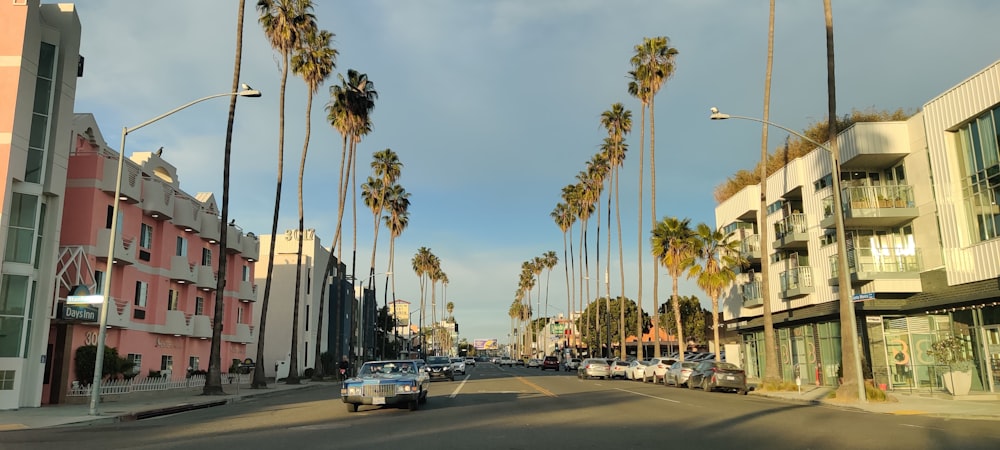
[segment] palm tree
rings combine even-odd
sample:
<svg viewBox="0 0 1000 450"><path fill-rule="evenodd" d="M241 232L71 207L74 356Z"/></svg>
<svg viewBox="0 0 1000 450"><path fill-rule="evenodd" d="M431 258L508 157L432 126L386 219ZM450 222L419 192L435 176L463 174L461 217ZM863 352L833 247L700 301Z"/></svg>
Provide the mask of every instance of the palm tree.
<svg viewBox="0 0 1000 450"><path fill-rule="evenodd" d="M759 167L759 179L760 201L757 224L760 242L769 242L768 238L769 228L767 224L767 175L769 115L770 93L773 59L775 1L770 0L767 58L764 95L763 117L761 147L761 161ZM770 296L769 278L770 264L765 261L760 267L761 278L760 289L762 301L762 313L764 333L764 351L765 355L764 376L764 386L776 384L780 379L777 348ZM765 254L764 261L769 260Z"/></svg>
<svg viewBox="0 0 1000 450"><path fill-rule="evenodd" d="M449 301L446 306L447 309L448 317L452 319L453 322L454 317L453 312L455 307L454 302Z"/></svg>
<svg viewBox="0 0 1000 450"><path fill-rule="evenodd" d="M428 272L428 276L431 283L431 315L432 327L434 331L431 336L435 336L435 349L438 349L439 341L436 339L438 322L437 318L436 289L437 282L440 281L444 272L440 269L440 259L436 256L432 256L431 261L431 266Z"/></svg>
<svg viewBox="0 0 1000 450"><path fill-rule="evenodd" d="M650 130L650 159L651 205L650 209L652 226L656 226L657 217L656 210L655 119L655 97L664 84L674 73L674 61L678 51L669 45L669 39L663 36L652 38L644 38L643 43L635 47L635 53L630 62L633 67L635 75L641 87L638 91L648 102ZM654 274L653 283L655 356L660 357L660 348L658 324L658 267L654 256ZM638 298L641 311L641 293ZM639 273L641 285L641 264ZM640 227L639 234L641 239L642 232Z"/></svg>
<svg viewBox="0 0 1000 450"><path fill-rule="evenodd" d="M226 281L227 261L225 250L227 243L227 232L221 232L220 237L219 256L217 282L215 296L214 316L213 327L209 361L209 369L202 395L226 395L222 388L221 367L221 339L224 311L224 289ZM238 97L234 95L230 97L224 152L223 177L223 187L221 211L221 226L226 227L228 223L228 209L231 154L236 102ZM242 38L245 4L245 0L240 0L238 7L235 57L232 92L236 92L240 87L239 81L241 68ZM265 318L262 314L260 321L263 323ZM263 365L261 369L263 377Z"/></svg>
<svg viewBox="0 0 1000 450"><path fill-rule="evenodd" d="M512 341L514 348L512 352L515 356L520 354L517 339L517 331L520 327L520 322L523 308L522 297L523 293L520 289L515 292L515 298L510 307L508 313L511 318L511 323L514 334L514 338Z"/></svg>
<svg viewBox="0 0 1000 450"><path fill-rule="evenodd" d="M375 224L372 250L369 287L373 285L374 281L376 248L380 221L383 211L387 207L386 202L387 190L396 183L400 176L403 165L395 152L387 148L372 155L374 160L370 163L377 184L373 184L374 191L368 192L367 196L363 193L365 204L371 208L375 218ZM372 178L368 178L371 184Z"/></svg>
<svg viewBox="0 0 1000 450"><path fill-rule="evenodd" d="M420 304L419 325L421 340L420 344L421 354L426 355L425 343L423 339L423 329L425 310L426 285L428 277L433 268L433 262L434 256L430 249L426 247L420 247L414 256L411 261L411 265L419 280L420 296Z"/></svg>
<svg viewBox="0 0 1000 450"><path fill-rule="evenodd" d="M395 184L387 190L386 201L386 206L388 214L383 217L386 226L390 232L390 240L389 265L388 270L392 284L391 293L392 298L396 301L395 285L394 254L396 240L408 226L409 216L408 209L410 204L409 195L402 186ZM397 331L399 326L394 326L394 337Z"/></svg>
<svg viewBox="0 0 1000 450"><path fill-rule="evenodd" d="M301 39L309 29L315 28L315 17L311 14L312 6L311 0L258 0L257 9L260 15L258 21L262 26L272 48L280 54L282 71L279 95L279 134L276 191L271 232L272 237L269 249L269 255L274 255L278 224L283 176L284 118L285 95L290 55L301 43ZM266 387L263 372L264 327L261 325L258 337L257 365L261 369L255 369L253 387ZM261 308L261 318L267 314L274 263L267 265L264 293Z"/></svg>
<svg viewBox="0 0 1000 450"><path fill-rule="evenodd" d="M543 265L547 272L546 286L545 307L544 313L547 318L548 316L548 302L549 284L551 276L551 270L558 264L559 260L555 251L546 251L542 257Z"/></svg>
<svg viewBox="0 0 1000 450"><path fill-rule="evenodd" d="M608 251L610 256L611 239L610 234L611 192L612 182L615 195L616 217L618 236L621 297L625 299L624 284L623 254L618 193L619 189L618 178L620 169L623 165L627 150L627 146L624 140L626 135L631 132L632 126L631 111L625 109L621 103L615 103L601 115L601 124L607 129L608 135L602 146L602 153L608 165L610 175L609 180L608 215ZM624 301L620 305L619 331L620 341L620 358L625 359L625 316ZM607 287L607 298L610 299L610 283ZM610 273L610 258L609 256L607 273Z"/></svg>
<svg viewBox="0 0 1000 450"><path fill-rule="evenodd" d="M674 217L666 217L652 230L651 243L653 253L658 259L658 263L663 265L672 279L672 303L675 321L679 357L683 362L685 349L678 292L678 281L681 274L695 264L695 258L697 254L697 245L693 238L693 232L690 227L690 219L680 220Z"/></svg>
<svg viewBox="0 0 1000 450"><path fill-rule="evenodd" d="M689 277L695 277L698 285L711 298L716 361L721 361L721 345L719 333L719 314L718 299L722 292L736 280L736 273L735 268L741 268L749 262L740 255L740 241L734 238L734 233L725 233L722 229L714 230L702 222L696 227L695 236L697 246L698 260L702 263L693 265L689 272Z"/></svg>
<svg viewBox="0 0 1000 450"><path fill-rule="evenodd" d="M570 210L566 203L558 203L550 215L558 226L563 235L564 251L563 261L568 261L567 256L568 241L567 236L574 220ZM572 299L570 290L571 286L570 283L569 264L564 264L564 269L566 285L567 301L567 320L572 319Z"/></svg>
<svg viewBox="0 0 1000 450"><path fill-rule="evenodd" d="M580 194L578 185L569 184L562 189L561 195L563 202L566 206L570 224L569 229L570 236L572 236L573 225L575 224L579 216L579 198ZM576 279L576 268L574 259L572 239L569 239L569 259L571 279ZM571 283L572 303L570 313L581 306L576 293L576 284Z"/></svg>
<svg viewBox="0 0 1000 450"><path fill-rule="evenodd" d="M297 191L298 197L298 235L294 302L292 318L292 337L289 374L285 384L299 384L297 367L298 361L298 347L299 309L301 286L301 269L303 253L304 218L303 199L303 183L311 130L311 111L313 98L319 87L331 74L335 66L337 51L330 47L332 33L325 30L319 30L314 27L305 30L291 60L293 73L303 78L307 88L307 101L304 143L300 160ZM318 370L323 371L321 365Z"/></svg>

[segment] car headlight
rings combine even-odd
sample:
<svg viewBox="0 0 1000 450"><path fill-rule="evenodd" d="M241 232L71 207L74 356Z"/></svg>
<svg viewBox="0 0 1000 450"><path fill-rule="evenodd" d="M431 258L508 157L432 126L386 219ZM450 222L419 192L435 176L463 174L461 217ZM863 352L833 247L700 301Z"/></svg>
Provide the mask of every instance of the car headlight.
<svg viewBox="0 0 1000 450"><path fill-rule="evenodd" d="M345 389L340 390L344 396L346 391L346 395L360 395L361 393L361 388L358 386L350 386Z"/></svg>
<svg viewBox="0 0 1000 450"><path fill-rule="evenodd" d="M417 391L415 383L411 383L407 384L397 384L396 389L398 393L404 393L415 392Z"/></svg>

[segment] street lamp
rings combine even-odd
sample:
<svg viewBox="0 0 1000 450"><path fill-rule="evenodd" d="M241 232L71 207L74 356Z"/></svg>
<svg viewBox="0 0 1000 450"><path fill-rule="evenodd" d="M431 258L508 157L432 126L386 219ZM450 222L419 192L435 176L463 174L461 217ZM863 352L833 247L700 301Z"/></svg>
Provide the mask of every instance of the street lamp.
<svg viewBox="0 0 1000 450"><path fill-rule="evenodd" d="M173 114L196 104L213 98L237 96L246 97L261 97L261 92L252 88L244 83L241 91L211 95L192 101L133 127L122 127L121 140L118 158L116 181L113 203L110 237L108 245L108 266L103 280L102 293L102 304L100 317L94 373L89 411L89 415L98 415L98 406L100 399L101 382L102 376L108 312L110 301L110 291L114 261L114 251L116 246L119 206L121 194L121 185L124 160L126 138L128 134Z"/></svg>
<svg viewBox="0 0 1000 450"><path fill-rule="evenodd" d="M864 381L862 373L860 352L857 343L858 328L853 303L849 293L850 287L850 280L844 224L844 213L842 201L839 155L831 149L800 133L780 125L760 119L751 117L732 115L719 112L718 108L712 106L710 120L740 119L752 121L775 127L790 133L828 152L831 157L831 172L837 247L839 255L838 260L838 295L841 306L841 312L849 310L848 318L851 334L846 340L847 348L852 349L854 356L855 374L858 386L859 402L867 403Z"/></svg>

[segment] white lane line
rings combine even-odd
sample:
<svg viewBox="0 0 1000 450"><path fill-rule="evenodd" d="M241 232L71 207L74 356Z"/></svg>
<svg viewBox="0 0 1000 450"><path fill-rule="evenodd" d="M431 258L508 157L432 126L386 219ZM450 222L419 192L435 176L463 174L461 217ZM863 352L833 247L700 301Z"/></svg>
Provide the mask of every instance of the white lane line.
<svg viewBox="0 0 1000 450"><path fill-rule="evenodd" d="M931 427L922 426L918 425L910 424L899 424L902 426L907 427L924 429L939 430L944 430L943 428Z"/></svg>
<svg viewBox="0 0 1000 450"><path fill-rule="evenodd" d="M450 398L455 398L466 382L469 378L469 375L465 375L465 376L461 383L460 383L449 397Z"/></svg>
<svg viewBox="0 0 1000 450"><path fill-rule="evenodd" d="M681 403L680 401L651 395L633 391L628 390L619 388L615 388L617 390L633 394L647 397L674 403Z"/></svg>

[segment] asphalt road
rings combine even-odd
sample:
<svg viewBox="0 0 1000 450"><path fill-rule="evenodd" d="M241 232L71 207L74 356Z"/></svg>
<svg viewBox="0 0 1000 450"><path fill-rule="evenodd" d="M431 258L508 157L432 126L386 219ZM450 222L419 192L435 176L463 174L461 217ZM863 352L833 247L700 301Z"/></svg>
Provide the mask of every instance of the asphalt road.
<svg viewBox="0 0 1000 450"><path fill-rule="evenodd" d="M129 423L9 432L0 435L0 449L187 449L196 450L329 448L334 449L535 449L540 448L611 449L720 448L743 449L1000 449L1000 429L997 422L876 414L823 406L792 404L760 397L668 387L623 380L579 380L574 374L522 368L502 368L482 363L454 381L433 382L428 402L418 410L364 406L356 413L348 413L339 398L339 386L333 384L264 397L228 405Z"/></svg>

